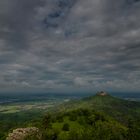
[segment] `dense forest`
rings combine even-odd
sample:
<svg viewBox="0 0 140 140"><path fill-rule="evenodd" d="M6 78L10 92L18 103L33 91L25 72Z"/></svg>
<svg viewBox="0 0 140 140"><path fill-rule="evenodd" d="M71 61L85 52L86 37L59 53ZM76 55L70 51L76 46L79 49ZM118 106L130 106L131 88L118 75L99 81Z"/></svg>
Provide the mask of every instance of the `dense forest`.
<svg viewBox="0 0 140 140"><path fill-rule="evenodd" d="M91 140L136 140L140 139L140 121L129 120L127 124L128 125L125 125L117 121L111 117L100 112L97 112L93 110L87 109L77 109L77 110L66 112L68 113L60 113L56 115L52 114L52 115L49 114L44 117L42 124L42 131L43 133L42 140Z"/></svg>

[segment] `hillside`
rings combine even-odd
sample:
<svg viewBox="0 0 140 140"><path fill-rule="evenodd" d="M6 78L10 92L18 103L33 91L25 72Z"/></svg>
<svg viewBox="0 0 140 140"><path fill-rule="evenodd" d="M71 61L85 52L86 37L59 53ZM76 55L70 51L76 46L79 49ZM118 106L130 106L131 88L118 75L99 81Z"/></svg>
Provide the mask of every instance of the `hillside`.
<svg viewBox="0 0 140 140"><path fill-rule="evenodd" d="M105 113L121 121L122 119L123 123L126 119L133 119L131 118L139 119L140 113L140 102L132 101L130 101L118 98L119 97L114 97L109 94L105 93L104 95L102 92L100 92L95 95L90 97L84 98L81 100L75 101L71 101L67 103L63 104L60 106L56 108L56 110L63 111L69 111L75 109L81 108L92 109Z"/></svg>

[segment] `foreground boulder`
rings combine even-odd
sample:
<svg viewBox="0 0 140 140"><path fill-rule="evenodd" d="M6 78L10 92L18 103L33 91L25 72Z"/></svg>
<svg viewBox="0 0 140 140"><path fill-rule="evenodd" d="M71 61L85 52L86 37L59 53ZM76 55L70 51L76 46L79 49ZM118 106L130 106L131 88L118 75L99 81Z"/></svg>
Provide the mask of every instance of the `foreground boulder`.
<svg viewBox="0 0 140 140"><path fill-rule="evenodd" d="M27 137L32 137L37 139L40 140L41 138L41 136L39 132L39 129L35 127L30 127L26 128L19 128L12 131L14 132L10 133L9 132L8 138L7 136L6 140L25 140L29 138Z"/></svg>

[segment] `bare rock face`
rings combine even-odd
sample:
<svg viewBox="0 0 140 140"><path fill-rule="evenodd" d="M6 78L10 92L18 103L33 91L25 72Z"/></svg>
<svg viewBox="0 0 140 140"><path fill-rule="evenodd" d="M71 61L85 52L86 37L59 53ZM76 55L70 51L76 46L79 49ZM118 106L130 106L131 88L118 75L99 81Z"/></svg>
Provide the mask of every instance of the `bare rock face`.
<svg viewBox="0 0 140 140"><path fill-rule="evenodd" d="M39 140L41 137L41 135L39 133L39 129L35 127L29 127L27 128L19 128L12 131L14 132L10 133L9 132L8 138L7 136L6 140L23 140L27 137L29 136L33 136L33 135L37 137Z"/></svg>

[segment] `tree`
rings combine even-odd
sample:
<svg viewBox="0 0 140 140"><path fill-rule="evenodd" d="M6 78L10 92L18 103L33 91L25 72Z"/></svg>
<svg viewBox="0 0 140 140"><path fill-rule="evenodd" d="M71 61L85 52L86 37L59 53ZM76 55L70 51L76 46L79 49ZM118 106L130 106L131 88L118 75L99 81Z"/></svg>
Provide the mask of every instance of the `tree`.
<svg viewBox="0 0 140 140"><path fill-rule="evenodd" d="M140 138L140 121L137 121L129 120L128 127L129 128L128 131L127 135L128 139L129 140L139 140Z"/></svg>
<svg viewBox="0 0 140 140"><path fill-rule="evenodd" d="M50 127L51 119L52 118L50 114L48 114L44 117L43 121L43 125L45 129Z"/></svg>
<svg viewBox="0 0 140 140"><path fill-rule="evenodd" d="M69 124L67 123L66 122L63 126L62 130L65 131L69 131Z"/></svg>

